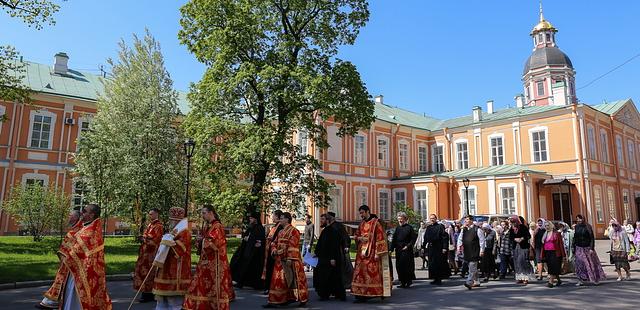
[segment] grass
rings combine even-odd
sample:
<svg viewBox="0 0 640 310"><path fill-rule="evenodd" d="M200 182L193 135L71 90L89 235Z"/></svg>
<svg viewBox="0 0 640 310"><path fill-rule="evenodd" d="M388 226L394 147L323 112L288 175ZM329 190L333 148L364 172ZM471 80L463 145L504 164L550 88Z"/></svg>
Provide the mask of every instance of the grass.
<svg viewBox="0 0 640 310"><path fill-rule="evenodd" d="M48 280L53 279L60 263L57 256L60 239L55 237L46 237L40 242L33 242L32 237L2 236L0 240L0 283L5 283L38 280ZM137 258L139 244L131 237L105 237L105 244L106 274L124 274L132 272ZM231 237L228 241L228 253L229 259L240 243L240 239ZM193 248L192 257L192 263L196 264L199 260Z"/></svg>

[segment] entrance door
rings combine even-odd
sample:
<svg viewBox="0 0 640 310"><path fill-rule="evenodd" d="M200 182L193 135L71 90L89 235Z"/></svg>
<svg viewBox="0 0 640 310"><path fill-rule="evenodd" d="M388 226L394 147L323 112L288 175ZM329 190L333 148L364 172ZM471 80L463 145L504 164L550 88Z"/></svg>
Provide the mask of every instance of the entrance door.
<svg viewBox="0 0 640 310"><path fill-rule="evenodd" d="M636 220L640 220L640 197L636 197L635 199L636 213Z"/></svg>
<svg viewBox="0 0 640 310"><path fill-rule="evenodd" d="M571 224L571 204L569 196L569 193L552 193L553 205L553 214L554 220L559 220L569 224Z"/></svg>

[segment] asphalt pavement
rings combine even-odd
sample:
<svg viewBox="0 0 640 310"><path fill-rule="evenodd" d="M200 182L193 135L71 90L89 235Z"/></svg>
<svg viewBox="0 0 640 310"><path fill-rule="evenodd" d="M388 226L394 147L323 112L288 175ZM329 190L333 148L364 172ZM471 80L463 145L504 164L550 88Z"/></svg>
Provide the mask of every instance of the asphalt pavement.
<svg viewBox="0 0 640 310"><path fill-rule="evenodd" d="M416 275L418 279L410 289L393 288L392 297L381 302L377 299L365 304L354 304L351 296L344 302L334 300L320 301L311 287L310 292L310 299L306 309L424 309L428 307L434 307L450 309L483 309L509 307L515 307L521 309L637 309L637 294L640 288L640 262L631 262L631 280L618 282L613 266L608 263L608 241L598 241L596 246L600 257L603 262L608 279L598 286L588 285L580 287L575 286L576 280L574 275L563 276L563 283L560 287L546 288L546 280L532 282L527 286L516 285L514 279L493 280L469 291L463 285L463 280L457 274L440 286L431 286L426 278L426 271L417 270ZM35 287L0 291L0 309L34 309L34 305L40 300L47 287ZM131 288L131 281L110 281L108 285L109 293L113 301L114 309L126 309L135 293ZM237 299L231 303L231 309L259 309L261 305L266 303L266 297L259 292L247 289L236 290ZM154 309L154 303L136 304L131 309ZM307 273L307 277L311 285L311 273ZM287 308L295 309L295 304Z"/></svg>

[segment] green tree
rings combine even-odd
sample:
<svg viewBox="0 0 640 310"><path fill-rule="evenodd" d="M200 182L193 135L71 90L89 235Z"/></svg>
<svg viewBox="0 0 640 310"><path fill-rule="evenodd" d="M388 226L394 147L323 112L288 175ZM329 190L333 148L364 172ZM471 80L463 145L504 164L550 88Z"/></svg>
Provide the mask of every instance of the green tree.
<svg viewBox="0 0 640 310"><path fill-rule="evenodd" d="M171 206L180 205L183 189L181 180L182 158L180 154L181 140L175 124L178 94L173 88L171 79L165 68L159 44L148 31L143 38L133 37L132 47L128 47L123 40L120 45L118 62L109 59L108 62L112 67L113 76L105 80L105 92L98 99L98 111L90 125L90 130L84 133L79 142L79 151L76 156L76 172L89 187L93 199L103 205L105 216L118 216L137 227L143 225L144 215L151 207L167 211ZM165 217L167 212L161 212Z"/></svg>
<svg viewBox="0 0 640 310"><path fill-rule="evenodd" d="M195 138L200 147L195 157L195 165L207 190L199 199L213 202L233 214L252 212L266 206L275 206L286 209L300 210L308 195L315 206L326 206L329 200L326 194L330 186L322 177L314 172L321 168L315 154L305 153L292 138L302 132L320 151L328 147L326 133L320 122L331 118L340 124L339 136L352 135L361 129L368 128L373 120L374 105L354 65L336 57L339 46L353 44L360 30L369 19L368 3L364 0L287 0L265 1L233 0L192 0L183 6L179 38L199 61L207 65L207 70L199 83L193 85L189 96L193 106L184 124L186 133Z"/></svg>
<svg viewBox="0 0 640 310"><path fill-rule="evenodd" d="M416 229L420 227L420 222L423 220L420 214L414 210L411 206L403 203L395 203L392 208L393 212L391 213L392 218L391 222L396 226L398 225L397 214L399 212L403 212L407 214L407 223L411 225Z"/></svg>
<svg viewBox="0 0 640 310"><path fill-rule="evenodd" d="M12 189L9 199L4 203L4 207L14 218L21 227L28 230L34 241L41 241L44 234L53 230L58 230L66 217L70 210L70 198L66 196L62 190L54 187L47 187L37 183L24 186L17 186ZM64 226L59 232L64 233Z"/></svg>

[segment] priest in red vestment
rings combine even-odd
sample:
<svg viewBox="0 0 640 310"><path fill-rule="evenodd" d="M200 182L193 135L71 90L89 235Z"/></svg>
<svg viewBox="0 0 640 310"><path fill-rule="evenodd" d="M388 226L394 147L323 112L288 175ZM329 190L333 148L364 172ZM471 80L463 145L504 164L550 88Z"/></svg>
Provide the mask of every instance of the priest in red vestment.
<svg viewBox="0 0 640 310"><path fill-rule="evenodd" d="M280 218L283 212L280 210L276 210L272 213L271 220L273 225L270 229L266 239L264 259L263 270L261 279L264 280L264 284L266 288L264 292L266 294L268 293L272 275L274 263L274 258L270 254L276 245L277 239L278 234L282 228L280 224Z"/></svg>
<svg viewBox="0 0 640 310"><path fill-rule="evenodd" d="M282 305L287 305L296 301L300 303L300 307L304 307L308 300L307 280L304 270L303 263L300 251L300 233L295 227L291 225L292 217L289 212L284 212L280 218L280 224L282 228L277 237L277 243L270 254L275 259L268 297L268 304L262 306L265 308L273 308Z"/></svg>
<svg viewBox="0 0 640 310"><path fill-rule="evenodd" d="M58 309L61 290L68 273L68 270L65 265L61 262L53 283L49 290L44 293L44 299L35 307L42 309ZM63 244L70 243L73 237L82 227L81 212L77 210L73 210L69 215L68 222L70 229L66 234L60 246L60 250Z"/></svg>
<svg viewBox="0 0 640 310"><path fill-rule="evenodd" d="M162 240L154 261L153 265L159 268L154 280L153 293L157 301L156 310L162 310L166 309L177 310L182 309L183 298L186 293L190 283L191 277L191 234L185 212L184 208L178 207L172 207L169 211L169 217L171 230L170 233L163 235Z"/></svg>
<svg viewBox="0 0 640 310"><path fill-rule="evenodd" d="M149 223L140 238L142 242L139 248L139 255L135 267L133 282L133 290L139 290L143 293L139 301L142 303L149 302L154 300L154 296L152 292L153 288L154 280L157 269L155 268L151 270L154 259L162 238L163 232L163 226L159 219L159 210L156 208L152 208L148 213Z"/></svg>
<svg viewBox="0 0 640 310"><path fill-rule="evenodd" d="M58 254L62 262L69 271L62 290L64 294L60 304L61 309L106 310L112 309L112 303L107 291L106 282L104 252L104 245L100 215L101 211L99 206L95 204L89 204L83 207L82 216L83 226L71 239L69 243L63 244Z"/></svg>
<svg viewBox="0 0 640 310"><path fill-rule="evenodd" d="M222 310L229 309L229 302L233 300L235 296L231 282L231 274L229 268L226 245L227 247L226 235L217 213L212 205L204 205L201 211L202 217L207 224L202 236L198 237L198 244L201 244L200 259L196 269L195 277L191 281L183 306L184 310Z"/></svg>
<svg viewBox="0 0 640 310"><path fill-rule="evenodd" d="M364 205L359 207L359 213L363 221L361 223L356 233L355 238L357 245L357 251L352 284L351 291L356 298L357 303L364 302L368 299L378 297L384 298L391 296L391 288L390 269L388 263L388 250L386 236L381 224L376 215L371 214L368 206Z"/></svg>

